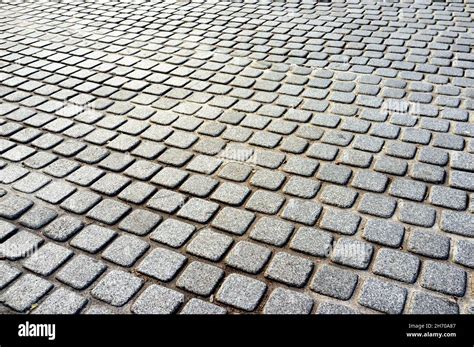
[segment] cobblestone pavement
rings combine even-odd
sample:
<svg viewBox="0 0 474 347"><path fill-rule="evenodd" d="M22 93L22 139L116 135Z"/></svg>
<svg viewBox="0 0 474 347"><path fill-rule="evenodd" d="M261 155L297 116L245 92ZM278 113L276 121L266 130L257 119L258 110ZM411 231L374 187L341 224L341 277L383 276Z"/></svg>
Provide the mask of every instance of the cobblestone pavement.
<svg viewBox="0 0 474 347"><path fill-rule="evenodd" d="M473 313L474 221L474 69L473 2L389 1L350 0L328 3L300 2L193 3L175 2L2 2L0 10L0 248L0 298L3 312L80 313Z"/></svg>

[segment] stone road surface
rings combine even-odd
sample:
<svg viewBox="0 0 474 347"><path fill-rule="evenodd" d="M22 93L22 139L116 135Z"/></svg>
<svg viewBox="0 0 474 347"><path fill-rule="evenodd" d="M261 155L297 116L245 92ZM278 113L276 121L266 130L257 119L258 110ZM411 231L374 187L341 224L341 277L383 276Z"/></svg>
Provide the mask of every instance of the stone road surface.
<svg viewBox="0 0 474 347"><path fill-rule="evenodd" d="M2 312L67 313L473 313L474 221L474 2L336 0L331 3L261 1L202 3L143 1L121 2L86 2L2 1L0 12L0 250L0 297Z"/></svg>

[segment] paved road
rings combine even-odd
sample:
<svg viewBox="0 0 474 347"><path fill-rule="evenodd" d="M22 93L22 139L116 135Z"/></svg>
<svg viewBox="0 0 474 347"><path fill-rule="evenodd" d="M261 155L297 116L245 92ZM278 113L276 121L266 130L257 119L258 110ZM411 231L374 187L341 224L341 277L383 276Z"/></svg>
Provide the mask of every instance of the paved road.
<svg viewBox="0 0 474 347"><path fill-rule="evenodd" d="M371 313L472 313L474 250L474 71L473 2L389 1L352 0L328 3L300 2L191 3L179 2L11 2L0 7L0 255L0 298L5 312L60 313Z"/></svg>

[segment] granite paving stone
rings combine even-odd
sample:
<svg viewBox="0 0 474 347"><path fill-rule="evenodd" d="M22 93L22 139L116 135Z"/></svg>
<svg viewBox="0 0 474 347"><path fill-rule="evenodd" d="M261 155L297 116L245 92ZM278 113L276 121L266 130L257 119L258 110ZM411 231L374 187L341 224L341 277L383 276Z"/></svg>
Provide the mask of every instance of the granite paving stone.
<svg viewBox="0 0 474 347"><path fill-rule="evenodd" d="M107 266L101 262L85 255L79 254L73 258L65 265L62 268L56 275L57 279L75 289L81 290L91 285L107 268Z"/></svg>
<svg viewBox="0 0 474 347"><path fill-rule="evenodd" d="M199 231L195 237L187 244L186 250L188 253L214 261L218 261L222 258L223 254L227 251L233 242L232 238L228 236L210 229L205 229Z"/></svg>
<svg viewBox="0 0 474 347"><path fill-rule="evenodd" d="M459 314L459 308L458 304L450 300L426 293L424 292L418 291L412 294L412 298L409 305L409 314L430 314L432 315L437 314Z"/></svg>
<svg viewBox="0 0 474 347"><path fill-rule="evenodd" d="M135 236L126 235L122 235L117 238L103 251L102 256L105 259L114 263L125 267L129 267L135 263L137 259L143 255L150 246L147 242Z"/></svg>
<svg viewBox="0 0 474 347"><path fill-rule="evenodd" d="M53 288L53 284L46 280L35 275L29 274L25 274L10 286L0 297L1 302L7 306L18 312L24 312L28 310L49 291Z"/></svg>
<svg viewBox="0 0 474 347"><path fill-rule="evenodd" d="M62 246L49 242L43 246L31 256L24 261L23 262L23 267L35 273L43 276L47 276L54 272L58 268L64 263L73 255L72 251Z"/></svg>
<svg viewBox="0 0 474 347"><path fill-rule="evenodd" d="M286 243L290 236L293 232L295 228L293 224L279 219L267 217L263 217L257 221L250 233L251 238L265 243L277 246L281 246Z"/></svg>
<svg viewBox="0 0 474 347"><path fill-rule="evenodd" d="M362 288L362 291L358 301L363 306L365 306L381 312L392 314L400 314L403 310L406 302L407 294L407 290L404 288L386 281L371 278L366 280Z"/></svg>
<svg viewBox="0 0 474 347"><path fill-rule="evenodd" d="M193 293L203 296L207 296L212 293L221 279L224 275L224 271L218 267L197 261L194 261L185 269L178 279L176 283L177 286Z"/></svg>
<svg viewBox="0 0 474 347"><path fill-rule="evenodd" d="M187 303L181 311L180 314L195 315L219 315L226 314L227 310L224 308L219 306L196 298L193 298L187 302Z"/></svg>
<svg viewBox="0 0 474 347"><path fill-rule="evenodd" d="M2 27L0 55L0 249L5 267L2 293L11 293L4 311L47 313L125 314L136 313L230 314L253 313L342 314L365 313L474 313L474 304L470 298L474 223L474 160L472 18L470 1L418 1L414 4L360 0L319 3L308 1L251 1L219 3L125 2L56 2L53 7L43 2L9 2L1 6ZM25 277L10 269L46 277L56 288L29 297L19 290L17 298L29 304L15 306L13 287Z"/></svg>
<svg viewBox="0 0 474 347"><path fill-rule="evenodd" d="M421 263L418 257L395 250L383 248L379 250L375 259L373 269L373 273L407 283L414 283L418 275L418 271Z"/></svg>
<svg viewBox="0 0 474 347"><path fill-rule="evenodd" d="M20 271L14 267L11 266L4 261L3 261L1 262L0 263L0 274L1 272L0 288L2 289L4 288L21 275L21 271Z"/></svg>
<svg viewBox="0 0 474 347"><path fill-rule="evenodd" d="M140 278L129 273L119 270L112 270L103 277L91 291L92 296L113 306L121 306L128 302L138 291L143 285L143 280Z"/></svg>
<svg viewBox="0 0 474 347"><path fill-rule="evenodd" d="M461 268L456 265L450 265L438 262L439 261L425 261L421 284L422 287L435 291L455 296L463 296L466 290L467 276L466 272Z"/></svg>
<svg viewBox="0 0 474 347"><path fill-rule="evenodd" d="M307 295L280 287L278 287L272 291L263 309L263 314L293 314L297 315L308 314L310 313L314 305L314 300Z"/></svg>
<svg viewBox="0 0 474 347"><path fill-rule="evenodd" d="M83 229L72 239L70 243L73 247L86 251L90 253L96 253L100 250L113 238L118 234L115 231L95 224L90 224Z"/></svg>
<svg viewBox="0 0 474 347"><path fill-rule="evenodd" d="M358 275L350 271L338 268L331 265L322 265L317 271L311 283L311 289L320 294L336 298L342 300L348 300L352 295L358 281Z"/></svg>
<svg viewBox="0 0 474 347"><path fill-rule="evenodd" d="M59 288L50 295L36 308L31 312L34 314L76 314L81 311L83 307L87 304L87 299L76 293L70 290L63 288Z"/></svg>
<svg viewBox="0 0 474 347"><path fill-rule="evenodd" d="M216 297L218 301L246 311L253 311L262 299L262 297L266 291L267 287L265 283L247 276L236 274L231 274L225 278L225 279L218 291Z"/></svg>
<svg viewBox="0 0 474 347"><path fill-rule="evenodd" d="M279 252L274 256L265 272L265 277L290 285L290 286L301 287L307 282L308 278L312 271L314 266L310 260L283 252Z"/></svg>
<svg viewBox="0 0 474 347"><path fill-rule="evenodd" d="M147 275L162 281L167 282L174 278L176 274L184 265L186 261L186 257L178 253L162 248L155 248L141 261L137 268L140 273Z"/></svg>

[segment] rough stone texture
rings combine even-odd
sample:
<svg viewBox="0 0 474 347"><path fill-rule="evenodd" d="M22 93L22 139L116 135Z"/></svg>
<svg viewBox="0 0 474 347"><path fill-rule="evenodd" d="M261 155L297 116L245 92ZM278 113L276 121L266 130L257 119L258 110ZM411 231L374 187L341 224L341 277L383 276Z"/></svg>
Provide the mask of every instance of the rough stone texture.
<svg viewBox="0 0 474 347"><path fill-rule="evenodd" d="M144 290L142 294L138 298L131 307L131 311L136 314L171 314L177 311L184 301L184 295L176 291L154 284Z"/></svg>
<svg viewBox="0 0 474 347"><path fill-rule="evenodd" d="M191 298L181 311L180 314L197 315L202 315L207 314L209 315L226 314L226 309L222 307L216 305L196 298Z"/></svg>
<svg viewBox="0 0 474 347"><path fill-rule="evenodd" d="M87 299L72 291L62 288L60 288L55 291L42 302L37 308L33 310L32 314L75 314L79 312L87 303Z"/></svg>
<svg viewBox="0 0 474 347"><path fill-rule="evenodd" d="M313 269L313 263L309 260L286 253L280 252L275 255L271 261L265 273L265 277L296 287L302 287L306 282Z"/></svg>
<svg viewBox="0 0 474 347"><path fill-rule="evenodd" d="M467 275L465 271L456 265L448 265L443 263L431 261L426 261L424 265L424 271L421 283L422 287L432 290L450 295L463 296L466 290Z"/></svg>
<svg viewBox="0 0 474 347"><path fill-rule="evenodd" d="M0 297L0 301L17 312L23 312L29 309L53 287L53 284L46 280L31 274L25 274L10 286Z"/></svg>
<svg viewBox="0 0 474 347"><path fill-rule="evenodd" d="M62 282L70 286L75 289L81 290L89 286L106 270L107 266L103 263L87 256L80 254L71 260L57 273L56 278Z"/></svg>
<svg viewBox="0 0 474 347"><path fill-rule="evenodd" d="M183 272L176 282L176 285L181 288L199 295L206 296L210 295L224 274L223 270L215 266L196 261L190 264Z"/></svg>
<svg viewBox="0 0 474 347"><path fill-rule="evenodd" d="M107 303L114 306L121 306L128 302L133 295L143 286L143 280L129 273L119 270L113 270L106 274L97 284L91 292L94 297Z"/></svg>
<svg viewBox="0 0 474 347"><path fill-rule="evenodd" d="M407 291L406 289L388 282L370 278L363 285L361 294L359 298L359 303L364 306L371 308L378 311L393 314L398 314L402 312L405 305L407 295Z"/></svg>
<svg viewBox="0 0 474 347"><path fill-rule="evenodd" d="M328 265L324 265L319 268L311 284L311 289L318 293L343 300L348 300L352 295L358 281L358 276L352 272Z"/></svg>
<svg viewBox="0 0 474 347"><path fill-rule="evenodd" d="M156 248L145 257L140 263L136 269L141 273L147 275L162 281L167 282L174 278L177 272L182 268L186 261L186 257L178 253L162 248Z"/></svg>
<svg viewBox="0 0 474 347"><path fill-rule="evenodd" d="M308 314L311 312L314 302L312 298L307 295L303 294L293 291L282 288L276 288L271 294L263 309L263 313L268 314Z"/></svg>
<svg viewBox="0 0 474 347"><path fill-rule="evenodd" d="M374 273L390 278L404 282L411 283L415 282L417 277L420 264L420 261L417 257L400 251L388 249L380 249L375 259L373 270Z"/></svg>
<svg viewBox="0 0 474 347"><path fill-rule="evenodd" d="M459 313L459 308L458 304L450 300L436 296L423 292L416 291L418 292L413 293L408 312L411 314L455 314Z"/></svg>
<svg viewBox="0 0 474 347"><path fill-rule="evenodd" d="M142 291L128 290L124 306L118 309L106 301L99 305L91 292L109 275L105 271L124 271L174 291L187 292L173 312L257 312L286 307L285 301L298 297L274 289L281 286L302 285L296 292L316 297L314 313L345 313L398 310L379 299L358 302L367 279L374 277L395 286L398 280L409 293L404 312L438 305L416 297L417 292L432 294L444 301L456 295L459 312L470 312L474 226L474 152L473 101L472 4L459 1L416 1L416 9L397 1L354 0L326 3L311 1L243 1L230 3L145 1L131 2L58 2L54 3L6 1L1 6L0 71L0 254L8 267L41 275L91 301L79 313L129 313ZM329 266L358 276L358 285L348 302L310 289L319 271ZM176 289L176 282L191 263L201 262L227 272L201 302L198 288ZM241 299L232 296L220 301L215 296L232 273L246 274L249 280L265 281L270 289L266 296ZM264 277L282 252L315 265L314 274L301 283L295 265L281 267L276 277ZM158 294L145 297L137 310L153 312ZM6 270L3 293L24 277ZM62 297L55 287L38 304ZM320 288L332 288L330 277L324 275ZM171 253L152 258L157 247ZM458 273L454 268L465 272L464 289ZM151 274L139 273L140 264ZM49 243L58 247L48 253ZM72 312L66 306L56 311ZM151 266L142 265L150 256ZM81 257L92 257L98 264Z"/></svg>
<svg viewBox="0 0 474 347"><path fill-rule="evenodd" d="M258 280L237 274L230 274L224 281L217 293L216 299L223 303L248 311L253 311L260 301L267 288L266 284Z"/></svg>
<svg viewBox="0 0 474 347"><path fill-rule="evenodd" d="M254 274L258 273L262 269L269 259L271 254L270 249L251 242L245 241L240 241L234 246L227 256L225 260L226 264L246 272Z"/></svg>
<svg viewBox="0 0 474 347"><path fill-rule="evenodd" d="M366 269L368 266L372 257L373 251L373 246L365 242L344 237L339 239L336 244L334 248L333 252L330 259L336 263L359 269Z"/></svg>

